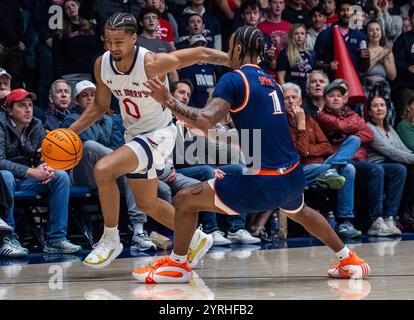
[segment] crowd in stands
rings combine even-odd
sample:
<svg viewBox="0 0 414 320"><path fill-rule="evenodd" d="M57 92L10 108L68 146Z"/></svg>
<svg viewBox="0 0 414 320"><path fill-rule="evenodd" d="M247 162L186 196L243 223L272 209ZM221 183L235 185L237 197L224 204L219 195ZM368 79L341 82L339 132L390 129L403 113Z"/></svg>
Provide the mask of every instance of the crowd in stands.
<svg viewBox="0 0 414 320"><path fill-rule="evenodd" d="M136 16L139 32L137 45L158 53L202 46L228 51L228 41L233 31L243 25L255 26L262 31L265 47L258 64L281 85L292 138L300 155L308 188L338 189L335 215L338 223L337 232L343 238L359 237L364 232L371 236L391 236L414 230L414 0L108 0L21 0L0 2L0 177L12 200L17 189L49 194L49 218L44 251L54 253L75 253L83 249L68 240L68 220L69 190L71 186L84 186L96 191L94 167L99 160L124 144L124 130L117 100L113 97L109 112L80 135L84 150L80 164L68 171L54 170L41 161L38 151L47 130L69 127L88 108L93 106L96 88L94 83L93 68L96 58L105 52L103 32L105 22L114 12L127 12ZM232 122L229 118L216 125L216 130L228 138L223 142L200 136L177 122L178 133L176 146L159 181L158 196L171 203L175 193L188 186L217 177L243 173L245 165ZM215 212L202 212L198 221L205 232L213 234L214 245L245 244L258 243L267 239L266 222L273 212L225 217L222 224ZM168 74L171 91L179 101L201 109L213 94L216 83L228 68L199 63ZM156 248L146 230L147 216L136 204L126 176L118 178L119 189L124 193L129 222L133 231L131 250L145 251ZM366 102L350 103L349 88L355 84L334 77L340 61L335 60L333 33L334 27L338 29L343 38L351 60L365 92ZM0 240L0 257L26 257L29 251L20 244L18 233ZM195 141L204 141L205 150L215 150L214 156L209 152L194 155L191 161L183 156ZM0 216L0 225L7 224L15 230L13 203L6 216ZM370 225L361 231L355 222L359 214L366 214ZM356 211L356 203L367 201L367 213ZM62 22L56 12L56 7L62 7Z"/></svg>

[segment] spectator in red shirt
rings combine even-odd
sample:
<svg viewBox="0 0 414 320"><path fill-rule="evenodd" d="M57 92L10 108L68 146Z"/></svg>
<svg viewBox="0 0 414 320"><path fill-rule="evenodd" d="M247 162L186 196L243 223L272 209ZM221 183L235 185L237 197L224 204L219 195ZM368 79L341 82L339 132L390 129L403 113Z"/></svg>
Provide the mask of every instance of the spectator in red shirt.
<svg viewBox="0 0 414 320"><path fill-rule="evenodd" d="M165 2L165 0L160 0L160 4L159 9L161 13L161 17L170 22L173 28L174 40L174 42L177 42L179 38L179 32L178 25L177 21L174 16L170 11L169 13L169 9Z"/></svg>
<svg viewBox="0 0 414 320"><path fill-rule="evenodd" d="M334 23L338 22L339 19L337 14L336 11L336 7L335 0L322 0L321 2L322 6L324 9L327 16L326 23L326 27L332 26Z"/></svg>
<svg viewBox="0 0 414 320"><path fill-rule="evenodd" d="M357 190L365 186L366 192L357 192L358 197L363 194L364 198L368 200L368 210L370 218L370 226L367 234L373 236L388 236L394 234L388 225L388 218L397 216L401 198L400 193L400 187L404 185L406 171L402 171L394 166L367 162L367 153L365 146L373 142L375 137L373 132L359 115L351 110L346 104L348 99L348 90L342 85L337 84L343 79L337 79L332 82L325 88L324 93L326 104L324 109L320 112L316 118L321 128L335 149L339 148L340 144L348 137L352 135L359 137L361 141L361 145L351 162L357 170L356 183Z"/></svg>
<svg viewBox="0 0 414 320"><path fill-rule="evenodd" d="M170 43L171 47L175 50L174 37L174 30L172 24L164 18L160 17L159 22L159 27L157 31L157 37L162 40L164 40ZM161 5L160 4L160 0L146 0L146 3L147 7L152 6L153 6L159 10L160 10Z"/></svg>
<svg viewBox="0 0 414 320"><path fill-rule="evenodd" d="M277 58L282 50L287 47L288 41L288 35L289 31L292 26L289 22L282 20L282 14L285 8L285 4L283 0L269 0L269 15L268 19L258 24L257 26L262 32L266 34L271 38L272 42L272 47L275 51L269 72L276 78L276 68Z"/></svg>

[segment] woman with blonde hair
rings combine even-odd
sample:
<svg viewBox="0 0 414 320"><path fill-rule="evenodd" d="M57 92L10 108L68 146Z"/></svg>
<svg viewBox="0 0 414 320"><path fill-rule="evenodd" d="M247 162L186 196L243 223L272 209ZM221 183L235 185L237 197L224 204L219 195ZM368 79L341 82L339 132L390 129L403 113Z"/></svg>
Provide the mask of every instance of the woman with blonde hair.
<svg viewBox="0 0 414 320"><path fill-rule="evenodd" d="M306 81L308 76L313 70L315 68L316 62L314 53L306 47L307 30L305 25L301 23L296 23L291 28L288 35L288 45L286 49L282 50L277 62L277 75L278 81L281 85L287 82L293 82L300 86L303 93L306 93Z"/></svg>

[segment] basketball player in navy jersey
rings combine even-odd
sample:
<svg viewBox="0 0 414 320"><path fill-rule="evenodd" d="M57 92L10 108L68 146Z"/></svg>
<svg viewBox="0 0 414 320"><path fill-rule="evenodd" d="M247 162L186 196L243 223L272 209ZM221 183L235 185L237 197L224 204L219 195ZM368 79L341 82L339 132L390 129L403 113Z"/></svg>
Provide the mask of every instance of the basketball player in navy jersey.
<svg viewBox="0 0 414 320"><path fill-rule="evenodd" d="M235 214L267 211L278 207L283 213L306 228L308 232L321 240L335 252L339 260L338 264L327 272L330 277L349 278L361 278L368 275L370 270L368 264L347 248L321 214L305 205L303 196L304 186L304 177L298 154L291 139L284 103L282 90L273 78L256 65L263 50L263 39L261 33L257 28L246 26L237 29L230 39L229 51L230 65L233 70L222 77L216 87L213 97L203 109L188 107L171 96L158 79L149 80L146 84L150 96L172 111L176 116L190 127L196 127L205 133L230 112L236 128L239 132L244 129L261 129L261 169L250 169L250 174L226 176L221 179L214 179L181 191L175 197L175 214L174 249L169 257L155 260L150 267L133 270L133 276L141 282L154 283L167 283L188 282L193 274L187 263L187 252L190 241L196 228L199 211L214 211L226 214Z"/></svg>
<svg viewBox="0 0 414 320"><path fill-rule="evenodd" d="M106 23L104 33L105 44L108 51L96 60L94 73L96 80L96 96L93 106L84 111L79 119L69 127L79 134L100 118L110 108L111 94L118 98L124 126L126 144L103 158L96 164L94 172L104 219L104 232L101 239L85 259L84 264L92 268L100 269L110 264L122 251L118 228L120 194L115 180L125 174L129 179L129 183L134 193L137 205L142 211L169 228L174 230L174 207L157 197L158 178L165 165L165 160L173 150L176 137L176 128L172 121L171 111L163 107L145 92L147 88L142 84L150 78L159 77L164 86L168 87L166 75L168 72L200 62L214 64L229 65L228 56L223 52L203 47L181 50L168 53L153 53L142 47L137 46L137 20L129 13L116 13L110 17ZM212 245L212 237L198 230L194 234L189 256L192 266L196 264Z"/></svg>

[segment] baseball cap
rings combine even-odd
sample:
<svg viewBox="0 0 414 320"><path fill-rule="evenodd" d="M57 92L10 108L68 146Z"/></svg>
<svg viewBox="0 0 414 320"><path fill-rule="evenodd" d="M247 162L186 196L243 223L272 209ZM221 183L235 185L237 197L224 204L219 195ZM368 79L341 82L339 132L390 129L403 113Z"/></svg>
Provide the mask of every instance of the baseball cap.
<svg viewBox="0 0 414 320"><path fill-rule="evenodd" d="M323 94L324 96L326 95L333 90L336 89L340 90L343 93L341 94L346 94L348 90L347 84L346 84L345 80L341 79L336 79L333 81L325 87Z"/></svg>
<svg viewBox="0 0 414 320"><path fill-rule="evenodd" d="M83 81L77 83L75 87L75 97L79 95L82 91L88 88L91 88L96 89L96 85L91 82L87 80L83 80Z"/></svg>
<svg viewBox="0 0 414 320"><path fill-rule="evenodd" d="M12 77L11 76L5 69L1 68L0 69L0 76L5 75L7 75L11 80Z"/></svg>
<svg viewBox="0 0 414 320"><path fill-rule="evenodd" d="M15 102L24 100L26 97L30 97L32 100L36 100L37 98L36 94L32 92L29 92L23 89L14 89L7 95L6 100L6 105L10 105Z"/></svg>
<svg viewBox="0 0 414 320"><path fill-rule="evenodd" d="M198 43L199 42L204 42L205 45L207 42L206 38L203 35L199 34L198 35L194 35L190 40L190 45L189 43L190 47L191 47Z"/></svg>

